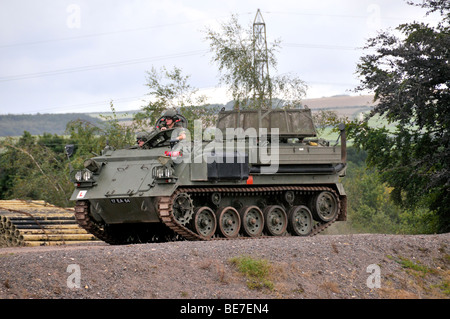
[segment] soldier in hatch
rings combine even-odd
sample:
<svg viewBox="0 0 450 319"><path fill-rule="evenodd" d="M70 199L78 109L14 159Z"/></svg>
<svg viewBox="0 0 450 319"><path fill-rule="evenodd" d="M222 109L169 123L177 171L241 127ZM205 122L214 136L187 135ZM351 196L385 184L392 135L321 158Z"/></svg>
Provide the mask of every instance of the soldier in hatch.
<svg viewBox="0 0 450 319"><path fill-rule="evenodd" d="M138 148L148 149L149 148L147 144L144 143L148 140L148 134L144 132L139 132L136 137Z"/></svg>
<svg viewBox="0 0 450 319"><path fill-rule="evenodd" d="M153 148L155 144L151 142L147 144L147 142L155 137L159 132L170 129L174 129L171 135L176 137L172 138L171 143L176 143L179 141L186 139L186 133L185 129L182 124L183 123L181 118L182 116L177 114L177 113L174 109L170 109L165 111L163 115L159 118L155 126L156 130L149 133L145 132L141 132L137 133L136 137L136 141L137 145L132 148L148 149ZM158 144L159 142L155 143Z"/></svg>
<svg viewBox="0 0 450 319"><path fill-rule="evenodd" d="M175 129L173 128L180 129L176 131L178 131L178 136L174 139L176 139L180 141L186 138L186 135L185 130L182 125L180 119L178 118L176 110L172 109L167 109L164 113L159 122L157 126L160 130Z"/></svg>

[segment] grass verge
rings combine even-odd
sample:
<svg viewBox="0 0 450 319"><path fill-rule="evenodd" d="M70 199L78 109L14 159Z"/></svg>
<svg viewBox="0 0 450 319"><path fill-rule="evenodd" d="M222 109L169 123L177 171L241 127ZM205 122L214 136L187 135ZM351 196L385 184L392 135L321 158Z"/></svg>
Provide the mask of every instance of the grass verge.
<svg viewBox="0 0 450 319"><path fill-rule="evenodd" d="M264 259L256 259L249 256L238 256L230 259L230 262L237 267L238 271L244 275L247 279L247 287L250 289L261 289L266 288L273 291L274 285L270 279L270 275L273 269L272 265L268 261Z"/></svg>

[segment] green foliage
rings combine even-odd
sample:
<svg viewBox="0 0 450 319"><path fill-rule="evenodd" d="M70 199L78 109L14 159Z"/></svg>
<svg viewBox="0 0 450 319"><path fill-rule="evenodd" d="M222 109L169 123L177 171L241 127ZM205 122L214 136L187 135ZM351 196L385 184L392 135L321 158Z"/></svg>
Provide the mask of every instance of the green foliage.
<svg viewBox="0 0 450 319"><path fill-rule="evenodd" d="M176 67L172 70L168 70L163 66L159 71L152 66L152 70L147 72L147 81L146 86L148 87L151 98L150 102L142 108L141 112L135 115L135 119L141 126L152 127L166 109L171 108L185 107L192 104L192 98L197 90L192 87L188 83L189 76L182 75L182 70Z"/></svg>
<svg viewBox="0 0 450 319"><path fill-rule="evenodd" d="M398 260L396 260L403 268L413 270L422 273L422 277L428 273L432 273L436 272L435 270L427 266L423 265L418 262L413 261L408 259L404 257L399 256Z"/></svg>
<svg viewBox="0 0 450 319"><path fill-rule="evenodd" d="M42 199L61 206L68 206L68 196L66 196L71 190L72 184L67 180L68 171L67 162L62 154L55 153L51 148L44 145L49 142L49 135L37 138L25 131L22 137L17 141L7 138L1 142L0 146L4 148L4 152L0 156L0 198ZM63 138L54 135L51 139L53 148L58 149L54 142L58 140L62 142Z"/></svg>
<svg viewBox="0 0 450 319"><path fill-rule="evenodd" d="M400 38L387 32L382 32L376 37L369 40L366 48L376 52L362 56L356 70L361 80L360 90L373 90L378 103L369 118L378 115L384 116L390 124L394 124L394 129L369 126L367 120L363 123L353 123L349 125L349 135L354 138L355 145L367 150L369 167L377 167L381 180L393 188L390 193L396 203L409 210L415 210L426 207L439 215L439 231L444 232L450 230L450 127L450 96L448 79L450 78L450 50L450 6L443 1L424 1L420 6L442 13L442 21L435 27L416 22L400 25L397 29L404 37Z"/></svg>
<svg viewBox="0 0 450 319"><path fill-rule="evenodd" d="M54 134L45 133L41 136L33 136L26 130L18 140L7 137L0 144L3 151L0 155L0 198L40 199L56 205L65 207L70 205L69 200L74 185L69 181L69 163L64 152L64 145L69 144L75 144L75 152L70 161L75 169L82 168L85 159L95 153L100 154L108 140L111 146L121 147L134 142L134 135L133 126L125 126L120 123L115 113L115 110L111 102L112 116L104 116L104 121L99 124L79 119L69 122L67 126L68 138Z"/></svg>
<svg viewBox="0 0 450 319"><path fill-rule="evenodd" d="M41 136L40 136L38 141L36 142L40 145L48 148L57 154L63 154L64 150L64 145L65 141L63 137L59 136L56 134L45 133Z"/></svg>
<svg viewBox="0 0 450 319"><path fill-rule="evenodd" d="M216 107L203 105L201 106L187 106L179 108L179 113L183 115L188 121L188 129L193 137L194 131L194 121L200 119L202 122L203 128L210 127L215 127L215 123L217 115L219 111L219 107Z"/></svg>
<svg viewBox="0 0 450 319"><path fill-rule="evenodd" d="M431 234L439 232L439 216L434 212L426 208L419 207L414 210L404 210L400 213L399 217L400 223L399 228L399 232L405 234Z"/></svg>
<svg viewBox="0 0 450 319"><path fill-rule="evenodd" d="M205 125L211 125L217 111L215 108L204 106L198 107L191 104L204 101L203 97L193 98L196 91L188 83L189 76L183 76L181 70L175 67L173 71L167 71L164 67L160 73L153 68L147 80L150 92L156 99L147 106L138 114L132 123L124 123L119 120L112 102L110 104L112 115L100 115L102 121L88 121L84 116L70 121L66 128L66 136L59 136L55 134L45 133L41 136L34 136L27 131L18 139L7 137L0 142L0 198L15 198L44 200L55 205L64 206L70 205L68 200L73 190L73 185L69 179L69 164L64 152L64 145L73 144L75 149L70 161L74 169L81 169L85 159L101 153L106 145L115 148L123 148L135 144L135 132L144 130L146 125L152 128L159 117L161 112L167 108L176 106L188 120L191 127L195 119L202 118Z"/></svg>
<svg viewBox="0 0 450 319"><path fill-rule="evenodd" d="M269 278L272 271L272 266L267 260L263 259L255 259L249 256L241 256L237 257L230 258L230 262L236 266L240 272L248 278L247 285L250 289L256 289L267 288L270 290L272 290L274 286L273 282Z"/></svg>
<svg viewBox="0 0 450 319"><path fill-rule="evenodd" d="M195 119L202 119L204 125L209 126L214 124L215 118L218 111L218 107L212 107L205 105L206 97L202 95L197 96L198 89L191 86L188 81L191 76L184 76L181 69L174 67L173 70L168 70L164 67L159 70L154 68L149 72L147 72L147 85L149 89L149 93L152 97L148 105L144 106L141 111L133 116L137 127L151 129L155 124L165 110L169 108L174 108L188 120L188 128L193 135L193 127Z"/></svg>
<svg viewBox="0 0 450 319"><path fill-rule="evenodd" d="M313 112L312 114L318 136L322 136L327 129L339 134L339 130L338 127L341 122L345 124L350 122L349 117L339 116L336 111L324 110L319 110L321 111Z"/></svg>
<svg viewBox="0 0 450 319"><path fill-rule="evenodd" d="M80 157L85 156L89 156L92 152L99 153L102 147L99 142L99 138L101 131L99 127L90 122L81 120L76 120L68 123L66 133L70 135L70 139L71 143L75 145L75 151L76 155Z"/></svg>
<svg viewBox="0 0 450 319"><path fill-rule="evenodd" d="M214 55L212 61L218 64L219 70L222 74L220 81L228 86L237 105L247 105L252 97L252 91L257 80L255 71L253 65L253 51L252 28L245 29L239 24L237 15L232 15L230 21L226 23L222 23L220 32L210 29L206 29L206 39L210 44L211 51ZM274 65L275 61L273 54L273 50L269 50L270 63ZM274 47L278 46L274 43Z"/></svg>
<svg viewBox="0 0 450 319"><path fill-rule="evenodd" d="M211 28L205 30L206 35L205 39L210 43L210 50L213 55L212 62L218 65L220 75L220 82L226 85L235 102L234 109L259 108L265 105L272 106L272 102L275 102L273 106L278 107L290 107L295 108L301 106L301 99L306 95L306 84L297 77L291 74L286 74L275 76L271 76L267 74L264 81L268 83L259 83L260 79L254 61L255 58L253 30L251 25L246 29L239 24L237 15L232 15L229 21L221 24L219 32ZM280 46L280 41L276 39L273 43L269 43L267 49L267 62L269 68L275 69L277 64L276 56L275 55Z"/></svg>
<svg viewBox="0 0 450 319"><path fill-rule="evenodd" d="M420 207L413 209L409 209L399 206L396 202L392 200L392 194L393 188L383 181L377 169L373 168L367 168L366 163L368 156L367 152L363 151L359 151L353 147L349 147L347 151L348 161L347 175L342 181L348 197L348 227L352 232L389 233L415 234L434 233L438 230L437 215L425 207Z"/></svg>
<svg viewBox="0 0 450 319"><path fill-rule="evenodd" d="M368 172L364 167L357 168L356 166L350 165L348 169L354 175L349 178L351 181L346 182L344 187L351 196L349 203L351 214L349 212L349 217L353 228L367 232L390 233L395 233L395 226L398 222L399 211L389 200L389 190L379 180L379 176L374 172Z"/></svg>
<svg viewBox="0 0 450 319"><path fill-rule="evenodd" d="M108 144L116 148L124 148L133 145L135 142L135 132L139 126L135 123L125 125L121 124L116 113L112 100L109 105L113 114L108 116L100 115L100 117L105 121L103 121L101 130L103 134L101 136L100 141L100 145L104 145Z"/></svg>

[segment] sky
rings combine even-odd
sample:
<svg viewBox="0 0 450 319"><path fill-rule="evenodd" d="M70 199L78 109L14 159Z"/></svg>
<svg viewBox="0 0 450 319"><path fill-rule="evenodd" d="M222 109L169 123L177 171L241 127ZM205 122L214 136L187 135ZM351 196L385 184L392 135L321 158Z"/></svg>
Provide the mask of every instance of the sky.
<svg viewBox="0 0 450 319"><path fill-rule="evenodd" d="M0 114L72 113L109 112L111 100L117 111L139 110L149 99L146 83L147 70L178 67L189 77L189 83L208 97L208 103L226 103L231 99L224 88L219 87L219 67L212 62L212 54L204 34L207 27L217 30L220 24L229 21L232 14L238 15L241 26L251 27L257 11L261 11L266 27L267 41L271 43L278 38L282 42L276 55L278 63L276 70L270 69L270 75L292 74L306 82L308 86L306 98L315 98L346 94L350 95L361 94L352 91L360 82L355 74L357 62L364 52L361 48L381 30L393 29L400 24L415 21L434 23L440 18L435 15L425 16L425 10L409 5L403 0L244 0L88 0L0 0Z"/></svg>

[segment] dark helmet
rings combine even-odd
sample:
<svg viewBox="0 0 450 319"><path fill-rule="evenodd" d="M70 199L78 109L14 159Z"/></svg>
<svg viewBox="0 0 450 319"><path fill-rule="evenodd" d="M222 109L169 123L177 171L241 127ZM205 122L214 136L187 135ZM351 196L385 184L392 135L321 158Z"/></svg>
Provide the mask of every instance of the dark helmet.
<svg viewBox="0 0 450 319"><path fill-rule="evenodd" d="M177 114L177 111L174 109L169 109L167 110L163 113L163 117L166 118L170 118L175 119Z"/></svg>
<svg viewBox="0 0 450 319"><path fill-rule="evenodd" d="M137 141L141 140L145 142L146 141L148 140L148 136L147 133L143 132L139 132L138 134L137 132L136 139Z"/></svg>

